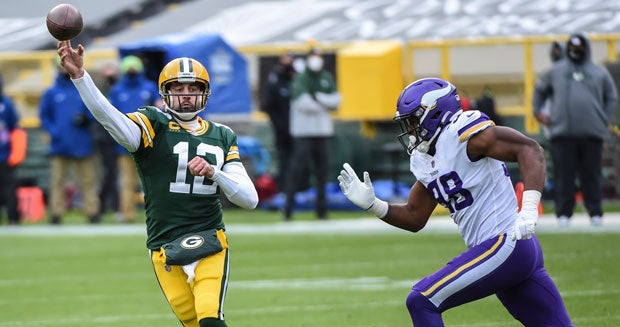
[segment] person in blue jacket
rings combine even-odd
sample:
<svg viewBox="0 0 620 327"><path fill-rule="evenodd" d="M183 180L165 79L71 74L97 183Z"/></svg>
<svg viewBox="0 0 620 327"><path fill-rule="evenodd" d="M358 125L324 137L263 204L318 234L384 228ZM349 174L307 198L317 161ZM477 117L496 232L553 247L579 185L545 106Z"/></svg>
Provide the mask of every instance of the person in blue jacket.
<svg viewBox="0 0 620 327"><path fill-rule="evenodd" d="M19 115L11 98L4 94L4 85L2 76L0 74L0 205L4 205L6 209L9 226L19 224L20 215L18 209L16 167L23 161L23 156L15 155L20 149L16 149L14 139L19 128ZM22 153L26 149L22 149Z"/></svg>
<svg viewBox="0 0 620 327"><path fill-rule="evenodd" d="M135 111L137 108L149 105L162 108L163 104L156 83L150 80L145 75L143 61L137 56L130 55L123 58L120 65L121 77L119 81L111 88L109 97L111 103L123 113L127 114ZM117 144L118 164L121 182L120 207L121 217L119 219L125 222L133 222L136 218L136 194L139 189L139 181L134 162L128 150Z"/></svg>
<svg viewBox="0 0 620 327"><path fill-rule="evenodd" d="M60 224L67 209L65 201L65 184L71 168L73 169L75 178L81 189L83 197L83 209L87 216L90 223L99 223L101 219L99 212L99 199L97 193L97 180L94 142L90 123L95 119L88 110L66 72L58 64L59 72L53 85L45 91L40 101L40 120L43 128L48 132L50 137L49 152L51 168L50 197L51 224Z"/></svg>

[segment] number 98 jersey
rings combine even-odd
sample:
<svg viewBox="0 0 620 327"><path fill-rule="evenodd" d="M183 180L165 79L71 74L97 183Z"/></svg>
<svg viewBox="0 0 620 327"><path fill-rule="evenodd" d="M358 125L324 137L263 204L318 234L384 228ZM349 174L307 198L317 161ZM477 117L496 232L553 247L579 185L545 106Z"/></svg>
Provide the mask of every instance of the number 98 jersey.
<svg viewBox="0 0 620 327"><path fill-rule="evenodd" d="M202 157L220 170L227 163L240 161L236 135L229 127L200 119L200 128L196 131L189 131L183 128L168 114L154 107L143 107L126 115L140 127L142 136L139 148L132 154L144 189L147 231L147 248L158 251L161 245L187 233L214 228L224 228L219 188L213 181L203 176L193 176L188 169L188 162L196 156Z"/></svg>
<svg viewBox="0 0 620 327"><path fill-rule="evenodd" d="M415 176L433 195L440 205L448 208L467 246L471 247L505 232L510 231L517 217L517 205L516 198L508 170L503 162L492 158L470 158L467 154L467 142L470 137L495 124L486 115L478 111L472 110L454 115L438 137L436 145L436 153L432 156L415 150L410 157L410 170Z"/></svg>

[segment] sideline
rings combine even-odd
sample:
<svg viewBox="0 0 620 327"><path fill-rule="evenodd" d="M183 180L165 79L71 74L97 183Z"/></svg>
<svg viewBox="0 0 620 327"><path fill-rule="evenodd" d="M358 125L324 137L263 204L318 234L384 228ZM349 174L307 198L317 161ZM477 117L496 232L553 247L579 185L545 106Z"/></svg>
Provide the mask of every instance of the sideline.
<svg viewBox="0 0 620 327"><path fill-rule="evenodd" d="M267 234L341 234L384 233L410 233L389 225L375 218L361 217L360 218L319 221L298 221L257 224L227 224L227 233L234 234L262 235ZM0 236L52 236L56 235L63 236L119 235L146 235L146 228L144 224L132 225L66 225L54 226L46 225L24 226L0 226ZM590 225L589 218L586 214L576 214L571 220L570 227L559 227L554 215L544 215L539 218L538 226L536 232L540 234L549 233L620 233L620 213L608 213L603 216L603 226L594 227ZM457 227L448 216L434 216L420 233L458 233Z"/></svg>

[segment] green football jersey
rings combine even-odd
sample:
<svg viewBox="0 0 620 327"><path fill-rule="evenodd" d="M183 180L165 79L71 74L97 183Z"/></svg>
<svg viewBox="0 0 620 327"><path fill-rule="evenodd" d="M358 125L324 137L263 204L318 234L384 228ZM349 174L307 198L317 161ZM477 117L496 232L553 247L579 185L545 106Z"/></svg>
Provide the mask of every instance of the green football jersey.
<svg viewBox="0 0 620 327"><path fill-rule="evenodd" d="M141 107L136 112L127 114L141 129L142 137L138 150L132 153L143 187L145 199L147 234L147 248L157 251L163 244L187 233L214 228L224 228L219 186L206 177L192 175L188 169L188 162L196 156L201 156L212 165L220 169L229 162L240 162L236 135L228 126L200 119L201 129L191 132L183 128L168 114L154 107Z"/></svg>

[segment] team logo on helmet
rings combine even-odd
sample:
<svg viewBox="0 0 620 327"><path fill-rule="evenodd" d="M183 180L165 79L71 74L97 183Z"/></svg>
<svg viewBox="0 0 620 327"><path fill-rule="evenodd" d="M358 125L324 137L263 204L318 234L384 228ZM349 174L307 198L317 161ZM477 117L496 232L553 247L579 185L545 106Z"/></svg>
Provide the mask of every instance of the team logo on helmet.
<svg viewBox="0 0 620 327"><path fill-rule="evenodd" d="M426 110L432 110L436 108L439 99L445 96L450 93L452 89L452 85L448 83L447 86L441 89L430 91L426 93L421 97L420 104L421 107Z"/></svg>

